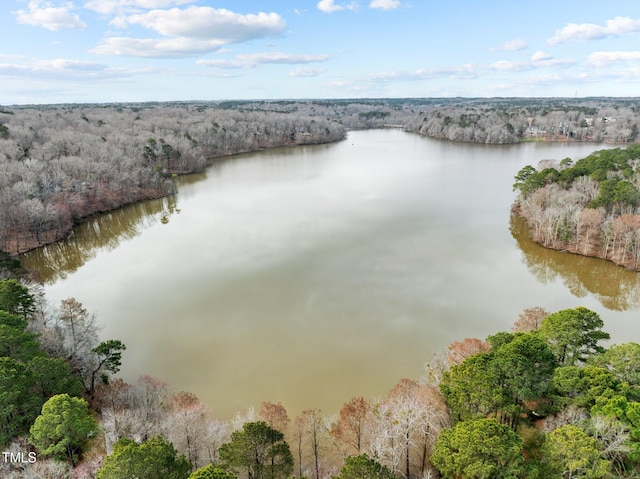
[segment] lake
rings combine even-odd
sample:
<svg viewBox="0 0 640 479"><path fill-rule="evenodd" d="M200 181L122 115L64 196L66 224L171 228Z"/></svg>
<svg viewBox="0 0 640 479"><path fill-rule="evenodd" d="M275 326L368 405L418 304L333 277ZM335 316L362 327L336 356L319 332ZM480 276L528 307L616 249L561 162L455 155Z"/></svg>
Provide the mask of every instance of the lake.
<svg viewBox="0 0 640 479"><path fill-rule="evenodd" d="M540 305L551 312L583 305L600 313L614 342L639 341L640 276L605 261L546 250L528 240L525 225L510 216L513 178L520 168L544 159L581 158L602 145L532 143L504 146L458 144L425 138L395 130L351 131L346 140L336 144L277 149L237 156L215 163L203 174L179 178L177 196L141 203L94 219L76 229L70 239L24 255L24 263L41 271L49 300L57 301L74 296L103 323L102 337L122 340L127 346L120 375L130 382L146 372L166 381L175 389L195 392L219 418L227 418L251 404L259 407L262 401L282 402L292 417L306 408L318 408L329 415L352 397L381 398L401 377L419 379L432 355L457 340L509 330L524 308Z"/></svg>

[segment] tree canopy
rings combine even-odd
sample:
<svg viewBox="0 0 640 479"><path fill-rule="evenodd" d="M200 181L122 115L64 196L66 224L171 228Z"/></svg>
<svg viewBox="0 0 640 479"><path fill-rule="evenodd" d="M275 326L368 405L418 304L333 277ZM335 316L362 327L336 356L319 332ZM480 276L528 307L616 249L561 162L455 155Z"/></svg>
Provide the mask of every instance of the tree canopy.
<svg viewBox="0 0 640 479"><path fill-rule="evenodd" d="M59 394L79 395L81 383L65 360L52 358L43 351L36 335L27 330L28 322L34 309L35 300L27 288L14 279L0 281L0 444L7 444L13 439L28 432L30 427L39 414L44 403L53 396Z"/></svg>
<svg viewBox="0 0 640 479"><path fill-rule="evenodd" d="M166 441L161 436L156 436L140 444L128 439L120 439L114 446L112 453L105 458L102 467L96 472L96 479L188 479L191 466L184 456L179 456L172 444Z"/></svg>
<svg viewBox="0 0 640 479"><path fill-rule="evenodd" d="M540 336L547 341L560 364L569 366L584 362L588 356L597 353L602 353L606 350L598 342L611 338L610 335L602 330L604 323L598 314L584 307L580 307L562 310L551 314L544 319L539 330Z"/></svg>
<svg viewBox="0 0 640 479"><path fill-rule="evenodd" d="M589 362L591 365L603 367L610 371L619 381L628 383L632 387L640 387L640 344L634 342L630 342L619 345L613 345L606 350L603 354L593 356Z"/></svg>
<svg viewBox="0 0 640 479"><path fill-rule="evenodd" d="M338 476L334 476L334 479L395 479L393 473L386 467L380 464L379 462L365 454L363 454L356 456L350 456L346 458Z"/></svg>
<svg viewBox="0 0 640 479"><path fill-rule="evenodd" d="M107 378L104 372L117 373L120 369L122 358L122 352L127 348L121 341L112 339L102 342L90 351L95 355L95 362L91 370L88 390L90 395L93 395L95 389L96 379L101 372L105 381Z"/></svg>
<svg viewBox="0 0 640 479"><path fill-rule="evenodd" d="M522 438L508 427L501 424L496 420L483 418L459 423L452 429L443 430L437 439L431 461L445 479L474 479L478 478L491 479L516 479L521 474L524 461L522 450L523 443Z"/></svg>
<svg viewBox="0 0 640 479"><path fill-rule="evenodd" d="M34 311L35 305L35 300L26 287L21 285L16 279L5 279L0 282L0 309L12 314L17 315L27 320Z"/></svg>
<svg viewBox="0 0 640 479"><path fill-rule="evenodd" d="M501 332L486 338L492 349L467 356L462 363L451 366L443 373L440 388L455 426L440 433L430 460L445 479L509 477L516 478L591 478L634 477L640 469L640 403L637 373L640 348L636 343L613 345L607 350L599 343L610 336L602 330L603 322L595 312L582 306L556 312L545 317L537 330L513 333ZM500 459L512 453L512 461L496 467Z"/></svg>
<svg viewBox="0 0 640 479"><path fill-rule="evenodd" d="M571 425L566 425L558 428L549 434L543 448L546 460L558 478L564 478L603 479L611 477L610 472L610 463L601 457L597 441L577 426Z"/></svg>
<svg viewBox="0 0 640 479"><path fill-rule="evenodd" d="M493 349L489 352L481 352L469 357L443 374L440 388L454 420L461 421L483 417L493 413L513 421L520 412L526 412L526 402L540 400L547 394L556 364L553 353L545 341L533 333L502 333L487 338Z"/></svg>
<svg viewBox="0 0 640 479"><path fill-rule="evenodd" d="M97 424L89 410L87 402L83 399L70 396L66 394L52 396L43 406L41 415L37 417L30 431L31 442L41 454L58 458L66 458L72 465L76 463L89 438L95 435L97 431Z"/></svg>
<svg viewBox="0 0 640 479"><path fill-rule="evenodd" d="M220 449L220 457L223 465L246 471L248 479L275 479L288 477L293 470L293 457L282 433L270 427L263 421L256 422L246 422L241 430L232 433L230 442L223 445Z"/></svg>
<svg viewBox="0 0 640 479"><path fill-rule="evenodd" d="M8 444L13 438L26 432L38 414L40 405L36 404L29 393L30 382L25 365L9 357L0 357L0 444Z"/></svg>
<svg viewBox="0 0 640 479"><path fill-rule="evenodd" d="M236 479L236 475L219 467L210 464L195 471L189 475L188 479Z"/></svg>

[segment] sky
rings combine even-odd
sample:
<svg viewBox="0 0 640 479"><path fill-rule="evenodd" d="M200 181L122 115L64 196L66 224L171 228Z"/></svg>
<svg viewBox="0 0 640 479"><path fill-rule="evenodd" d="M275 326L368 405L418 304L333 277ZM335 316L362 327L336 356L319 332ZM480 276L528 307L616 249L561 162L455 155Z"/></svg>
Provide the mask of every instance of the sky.
<svg viewBox="0 0 640 479"><path fill-rule="evenodd" d="M1 0L0 5L0 105L25 104L250 99L374 98L389 97L543 97L640 96L640 4L639 0L579 1L538 0L530 2L511 0L119 0Z"/></svg>

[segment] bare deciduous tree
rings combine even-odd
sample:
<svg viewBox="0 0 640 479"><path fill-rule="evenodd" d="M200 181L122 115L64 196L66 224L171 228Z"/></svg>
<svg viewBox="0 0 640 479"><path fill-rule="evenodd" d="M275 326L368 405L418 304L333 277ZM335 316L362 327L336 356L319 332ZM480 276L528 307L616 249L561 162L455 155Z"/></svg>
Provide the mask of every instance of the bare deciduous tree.
<svg viewBox="0 0 640 479"><path fill-rule="evenodd" d="M460 364L468 357L481 352L488 352L491 348L488 342L475 338L465 338L464 340L451 343L448 347L448 362L450 366Z"/></svg>
<svg viewBox="0 0 640 479"><path fill-rule="evenodd" d="M512 329L515 332L523 332L534 331L538 329L542 323L542 322L550 313L540 306L534 306L536 307L527 308L520 314Z"/></svg>
<svg viewBox="0 0 640 479"><path fill-rule="evenodd" d="M352 399L342 406L340 411L338 420L333 425L331 429L331 434L336 440L344 456L351 455L360 455L367 445L366 428L371 410L371 404L362 397L352 398Z"/></svg>
<svg viewBox="0 0 640 479"><path fill-rule="evenodd" d="M394 472L408 479L412 477L424 477L430 470L429 457L434 443L441 429L449 425L447 410L441 397L435 388L421 385L415 381L404 379L399 382L389 394L387 400L378 403L373 407L371 441L368 453L377 458Z"/></svg>
<svg viewBox="0 0 640 479"><path fill-rule="evenodd" d="M263 402L257 416L263 420L272 428L284 434L286 434L291 421L288 416L286 410L282 404L280 403Z"/></svg>
<svg viewBox="0 0 640 479"><path fill-rule="evenodd" d="M208 410L193 393L181 392L171 398L169 414L164 419L167 438L181 454L185 456L192 466L192 471L209 463L208 458L208 452L206 448L208 436Z"/></svg>

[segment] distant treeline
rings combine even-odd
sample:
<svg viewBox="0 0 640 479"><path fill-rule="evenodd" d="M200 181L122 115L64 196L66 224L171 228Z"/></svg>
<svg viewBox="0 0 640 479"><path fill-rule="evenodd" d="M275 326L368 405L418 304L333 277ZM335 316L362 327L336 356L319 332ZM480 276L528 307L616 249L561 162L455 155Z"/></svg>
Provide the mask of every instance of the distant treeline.
<svg viewBox="0 0 640 479"><path fill-rule="evenodd" d="M497 144L516 143L522 141L580 141L625 143L639 141L640 111L635 98L429 98L284 101L238 101L220 103L220 107L241 111L265 111L292 112L334 119L350 129L361 129L391 127L401 127L408 131L430 137L463 142Z"/></svg>
<svg viewBox="0 0 640 479"><path fill-rule="evenodd" d="M141 106L71 106L3 108L0 114L0 249L16 254L57 240L68 234L73 226L89 215L114 209L135 202L174 193L173 175L202 171L208 159L271 147L330 142L345 138L345 127L334 121L301 115L269 112L238 112L214 107L149 105Z"/></svg>
<svg viewBox="0 0 640 479"><path fill-rule="evenodd" d="M421 118L407 125L407 130L419 133L426 136L464 142L497 144L516 143L522 141L579 141L625 143L639 141L638 131L640 120L640 111L633 102L619 99L597 99L581 100L559 99L548 100L542 99L537 102L505 99L501 101L487 101L486 103L449 105L433 108L425 112Z"/></svg>

